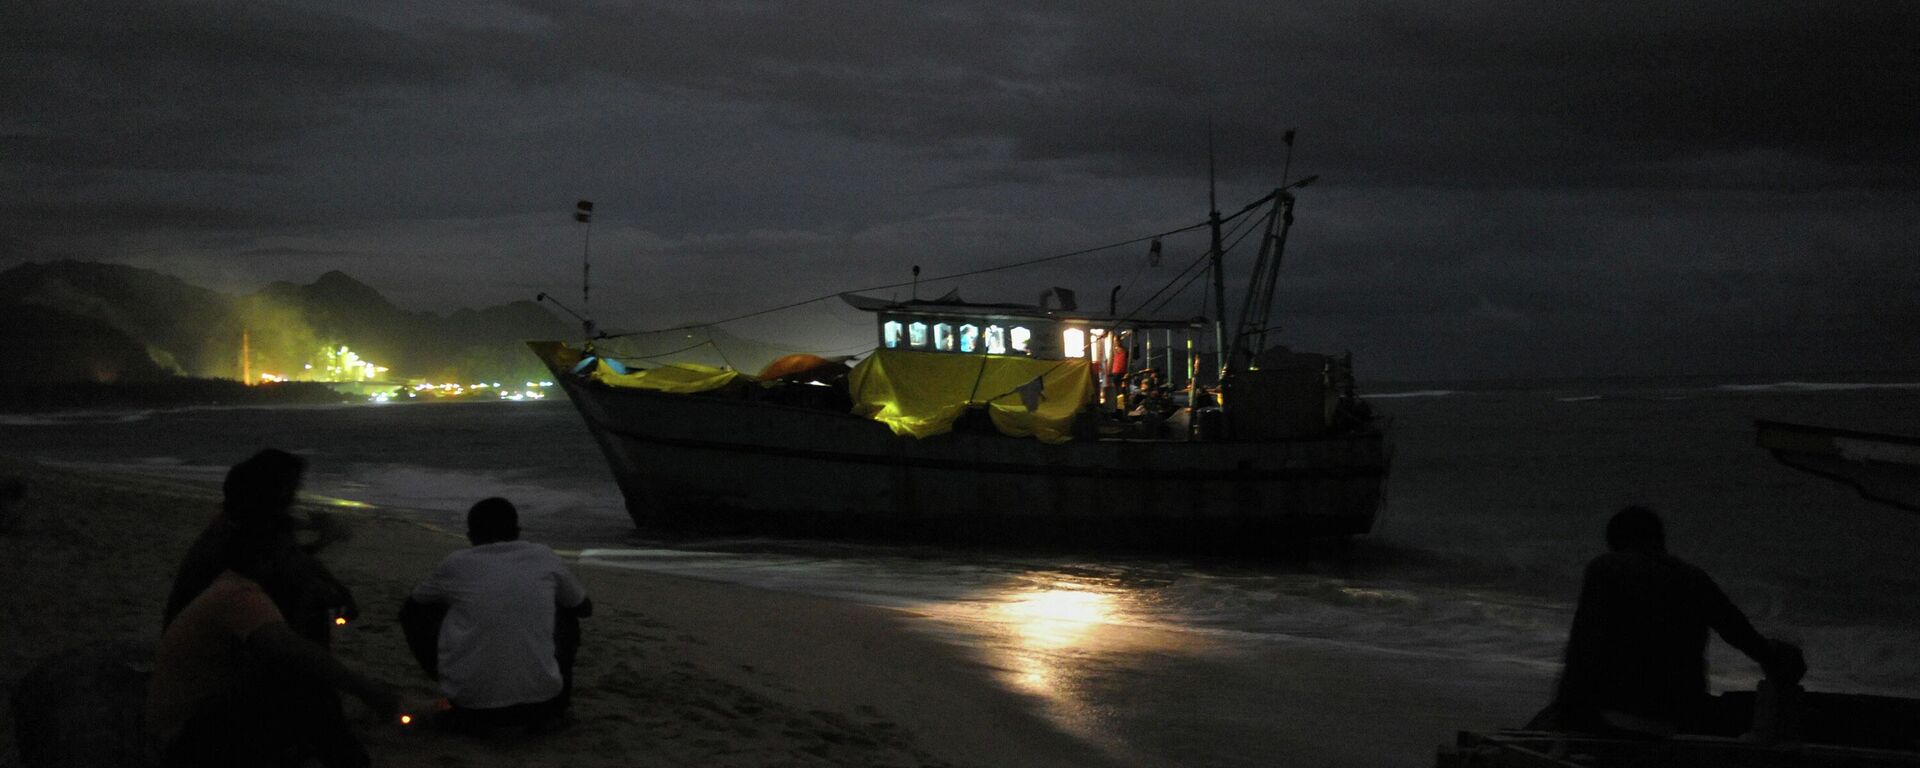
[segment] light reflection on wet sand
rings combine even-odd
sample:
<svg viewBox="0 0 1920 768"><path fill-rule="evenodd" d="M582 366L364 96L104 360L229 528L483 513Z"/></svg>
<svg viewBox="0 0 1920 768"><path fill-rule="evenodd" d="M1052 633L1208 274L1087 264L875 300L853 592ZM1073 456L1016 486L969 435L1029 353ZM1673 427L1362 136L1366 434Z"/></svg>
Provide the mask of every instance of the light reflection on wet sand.
<svg viewBox="0 0 1920 768"><path fill-rule="evenodd" d="M1011 628L1010 642L1001 647L1005 657L999 666L1012 672L1012 682L1020 689L1055 700L1056 706L1070 703L1058 700L1067 695L1068 686L1064 685L1063 649L1083 647L1097 638L1091 637L1110 625L1116 601L1114 594L1090 590L1075 582L1059 582L1053 586L1019 591L999 597L991 617Z"/></svg>
<svg viewBox="0 0 1920 768"><path fill-rule="evenodd" d="M1033 697L1051 721L1133 765L1154 762L1123 741L1115 726L1123 708L1109 699L1113 680L1134 677L1142 658L1180 656L1199 651L1205 643L1191 634L1151 628L1152 585L1105 576L1037 569L1007 575L993 583L977 584L963 599L933 599L914 606L914 611L933 620L926 628L947 636L973 652L1012 689Z"/></svg>

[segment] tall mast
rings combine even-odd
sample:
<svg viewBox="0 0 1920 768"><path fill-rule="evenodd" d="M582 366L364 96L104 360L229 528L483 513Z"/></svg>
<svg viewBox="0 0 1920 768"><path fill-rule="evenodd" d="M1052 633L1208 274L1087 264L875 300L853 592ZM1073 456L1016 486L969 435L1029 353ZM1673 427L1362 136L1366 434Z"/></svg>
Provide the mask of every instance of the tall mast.
<svg viewBox="0 0 1920 768"><path fill-rule="evenodd" d="M1281 207L1278 215L1280 227L1278 235L1273 238L1269 269L1265 276L1265 284L1259 310L1257 345L1264 347L1272 310L1272 302L1277 283L1277 276L1284 253L1287 237L1294 220L1295 197L1290 190L1304 187L1316 181L1318 175L1311 175L1286 186L1279 193Z"/></svg>
<svg viewBox="0 0 1920 768"><path fill-rule="evenodd" d="M590 304L590 243L593 202L580 199L577 203L575 220L585 225L583 241L582 306L582 320L584 335L588 338L593 338L595 333Z"/></svg>
<svg viewBox="0 0 1920 768"><path fill-rule="evenodd" d="M1277 271L1278 265L1272 258L1274 239L1274 229L1281 213L1282 199L1285 194L1281 189L1275 189L1272 194L1274 201L1274 210L1267 218L1260 248L1251 274L1249 278L1238 322L1229 341L1229 349L1223 364L1228 371L1248 369L1251 359L1260 352L1260 346L1250 346L1248 342L1256 327L1254 323L1260 312L1256 307L1257 293L1268 270Z"/></svg>
<svg viewBox="0 0 1920 768"><path fill-rule="evenodd" d="M1217 205L1214 140L1212 121L1209 117L1208 128L1209 195L1209 221L1211 236L1210 261L1214 292L1216 344L1217 365L1216 375L1224 375L1226 350L1224 323L1225 314L1222 234L1221 229L1222 220Z"/></svg>

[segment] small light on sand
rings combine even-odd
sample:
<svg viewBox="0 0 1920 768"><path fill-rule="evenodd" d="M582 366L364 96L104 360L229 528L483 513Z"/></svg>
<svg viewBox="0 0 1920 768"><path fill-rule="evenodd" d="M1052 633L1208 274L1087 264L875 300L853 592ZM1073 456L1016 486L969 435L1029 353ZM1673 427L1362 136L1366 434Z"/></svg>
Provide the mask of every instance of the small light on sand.
<svg viewBox="0 0 1920 768"><path fill-rule="evenodd" d="M335 617L334 622L335 626L344 626L348 623L346 617Z"/></svg>
<svg viewBox="0 0 1920 768"><path fill-rule="evenodd" d="M404 726L412 724L413 718L410 714L401 714L399 717L400 724Z"/></svg>

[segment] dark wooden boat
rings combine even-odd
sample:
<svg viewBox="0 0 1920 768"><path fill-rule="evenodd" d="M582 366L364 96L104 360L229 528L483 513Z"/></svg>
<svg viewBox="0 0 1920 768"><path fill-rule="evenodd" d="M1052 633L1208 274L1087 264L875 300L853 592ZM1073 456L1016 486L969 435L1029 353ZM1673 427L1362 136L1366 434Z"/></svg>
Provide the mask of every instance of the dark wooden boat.
<svg viewBox="0 0 1920 768"><path fill-rule="evenodd" d="M611 466L632 517L641 527L974 540L1007 544L1103 545L1279 551L1310 537L1367 534L1382 501L1391 456L1387 437L1354 390L1350 359L1266 347L1272 278L1292 215L1293 195L1281 188L1235 216L1272 204L1239 327L1193 318L1153 318L1077 310L1070 291L1050 288L1039 305L968 303L957 298L897 301L842 294L848 303L875 316L875 351L855 366L785 365L754 377L719 369L627 368L608 344L531 343L579 411ZM1211 216L1213 261L1219 262L1221 215Z"/></svg>
<svg viewBox="0 0 1920 768"><path fill-rule="evenodd" d="M1756 719L1756 694L1749 692L1726 692L1713 698L1711 733L1678 735L1659 739L1610 738L1545 731L1507 730L1486 733L1460 732L1454 744L1439 749L1436 768L1758 768L1801 766L1813 768L1920 767L1920 700L1882 696L1801 692L1790 715Z"/></svg>
<svg viewBox="0 0 1920 768"><path fill-rule="evenodd" d="M1853 487L1865 498L1910 511L1920 511L1920 437L1867 432L1758 419L1756 423L1758 445L1771 451L1782 464Z"/></svg>

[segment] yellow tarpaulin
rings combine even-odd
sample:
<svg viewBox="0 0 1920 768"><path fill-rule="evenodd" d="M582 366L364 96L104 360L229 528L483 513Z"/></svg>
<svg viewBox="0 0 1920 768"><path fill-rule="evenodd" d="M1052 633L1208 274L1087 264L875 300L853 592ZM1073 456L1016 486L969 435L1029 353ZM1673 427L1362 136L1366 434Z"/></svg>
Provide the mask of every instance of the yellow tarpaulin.
<svg viewBox="0 0 1920 768"><path fill-rule="evenodd" d="M686 394L710 391L724 386L740 376L737 371L690 363L680 363L647 369L635 369L623 373L615 370L604 359L596 361L590 377L609 386L644 389L669 393Z"/></svg>
<svg viewBox="0 0 1920 768"><path fill-rule="evenodd" d="M1086 360L1036 360L1028 358L879 350L855 367L848 378L855 413L888 424L896 434L922 438L947 432L969 405L986 405L994 424L1004 434L1017 437L1030 435L1050 444L1071 440L1070 429L1075 413L1092 397L1090 365Z"/></svg>

